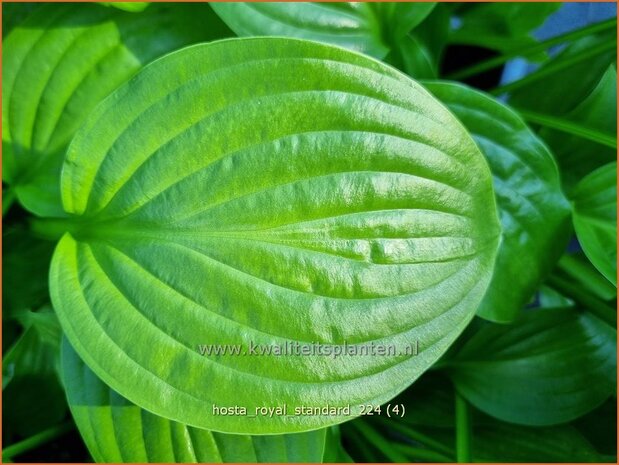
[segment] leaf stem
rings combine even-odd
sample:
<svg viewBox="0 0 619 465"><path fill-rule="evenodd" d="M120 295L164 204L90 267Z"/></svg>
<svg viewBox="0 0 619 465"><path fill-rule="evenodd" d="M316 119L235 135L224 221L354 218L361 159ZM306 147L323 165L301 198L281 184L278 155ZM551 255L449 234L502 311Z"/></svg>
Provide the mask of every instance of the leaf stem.
<svg viewBox="0 0 619 465"><path fill-rule="evenodd" d="M52 427L7 447L2 450L2 460L5 462L15 456L22 454L63 435L74 428L73 422L66 422Z"/></svg>
<svg viewBox="0 0 619 465"><path fill-rule="evenodd" d="M549 75L563 70L581 62L616 48L617 43L616 39L602 43L579 54L565 59L559 62L551 62L547 65L530 74L520 79L500 86L489 92L493 95L498 95L515 90L537 81Z"/></svg>
<svg viewBox="0 0 619 465"><path fill-rule="evenodd" d="M454 460L448 456L432 450L415 447L411 446L407 444L398 443L393 446L409 457L415 460L427 461L436 462L444 462L448 463Z"/></svg>
<svg viewBox="0 0 619 465"><path fill-rule="evenodd" d="M455 412L456 434L456 459L458 463L467 463L471 462L471 432L470 413L469 406L466 400L455 389Z"/></svg>
<svg viewBox="0 0 619 465"><path fill-rule="evenodd" d="M607 146L617 150L617 139L613 136L593 129L587 128L579 124L560 118L516 108L522 117L529 122L557 130Z"/></svg>
<svg viewBox="0 0 619 465"><path fill-rule="evenodd" d="M617 315L616 310L612 307L588 292L584 290L577 284L561 277L556 275L551 275L548 279L548 284L556 290L584 307L593 314L614 328L617 326Z"/></svg>
<svg viewBox="0 0 619 465"><path fill-rule="evenodd" d="M445 79L461 80L497 67L516 57L527 57L546 50L551 47L569 41L575 40L582 37L609 29L615 29L617 22L616 18L596 23L546 40L517 50L511 51L505 54L484 61L447 75Z"/></svg>

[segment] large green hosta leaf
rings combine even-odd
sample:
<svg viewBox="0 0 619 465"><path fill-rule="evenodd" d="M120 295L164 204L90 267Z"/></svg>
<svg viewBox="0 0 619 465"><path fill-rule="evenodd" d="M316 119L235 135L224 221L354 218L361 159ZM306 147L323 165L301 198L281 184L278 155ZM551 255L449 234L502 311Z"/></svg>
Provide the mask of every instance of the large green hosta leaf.
<svg viewBox="0 0 619 465"><path fill-rule="evenodd" d="M616 331L589 313L571 309L545 309L527 311L517 323L509 326L489 324L474 335L447 365L450 374L456 384L457 389L474 405L488 414L509 422L530 425L552 425L575 419L599 405L616 390Z"/></svg>
<svg viewBox="0 0 619 465"><path fill-rule="evenodd" d="M300 2L213 2L213 8L232 30L240 36L281 36L313 40L341 46L380 58L384 57L392 47L412 29L421 23L436 5L432 2L420 3L354 3L348 2L334 3Z"/></svg>
<svg viewBox="0 0 619 465"><path fill-rule="evenodd" d="M303 433L263 436L229 435L191 427L157 416L142 409L125 399L102 382L83 362L65 338L62 345L62 356L63 378L72 415L89 450L96 461L104 463L213 463L227 462L248 463L262 462L271 463L299 463L304 462L321 463L325 449L326 429Z"/></svg>
<svg viewBox="0 0 619 465"><path fill-rule="evenodd" d="M617 179L616 175L617 167L616 161L599 168L584 178L576 187L573 194L574 226L579 240L586 255L600 272L616 286L617 264Z"/></svg>
<svg viewBox="0 0 619 465"><path fill-rule="evenodd" d="M503 231L502 241L492 282L478 312L481 317L504 323L513 320L533 295L541 282L561 255L568 240L570 207L561 190L558 170L555 161L546 147L525 124L517 114L491 97L460 84L437 82L431 82L426 85L432 93L446 104L460 119L472 135L491 167Z"/></svg>
<svg viewBox="0 0 619 465"><path fill-rule="evenodd" d="M64 166L62 184L64 206L75 219L54 253L50 281L54 304L66 334L81 357L106 383L133 402L157 414L195 426L226 432L271 433L307 430L349 419L349 415L294 416L294 407L352 406L351 415L359 414L359 403L380 403L394 396L437 360L472 317L491 276L500 231L488 166L465 129L441 104L410 78L368 57L331 46L299 40L262 38L230 40L187 48L153 63L98 107L72 141ZM200 344L239 344L249 351L251 344L302 344L307 352L313 342L342 345L393 344L397 353L370 356L200 355ZM244 406L253 414L256 407L287 404L289 416L258 417L249 421L241 416L212 416L212 404ZM420 354L404 353L418 340Z"/></svg>
<svg viewBox="0 0 619 465"><path fill-rule="evenodd" d="M49 4L39 8L26 20L13 30L3 43L2 81L3 149L3 178L14 190L20 202L30 211L43 216L62 216L59 188L60 169L66 148L74 133L97 103L130 77L146 63L166 53L188 44L220 37L225 27L206 4L157 4L138 15L98 5L69 3L63 4Z"/></svg>

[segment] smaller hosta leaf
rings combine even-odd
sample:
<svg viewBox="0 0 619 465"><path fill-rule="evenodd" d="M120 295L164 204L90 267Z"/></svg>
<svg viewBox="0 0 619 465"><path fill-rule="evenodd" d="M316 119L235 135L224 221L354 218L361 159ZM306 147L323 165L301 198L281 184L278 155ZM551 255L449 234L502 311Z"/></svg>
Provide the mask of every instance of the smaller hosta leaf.
<svg viewBox="0 0 619 465"><path fill-rule="evenodd" d="M212 7L231 29L240 36L280 36L312 40L340 46L377 57L382 58L429 15L435 6L433 2L415 3L356 3L344 2L336 3L300 2L213 2Z"/></svg>
<svg viewBox="0 0 619 465"><path fill-rule="evenodd" d="M121 396L106 385L84 364L66 339L62 342L62 372L70 409L77 426L95 461L105 463L218 463L222 462L253 463L322 463L325 448L327 429L295 434L263 436L229 435L191 427L157 416L138 407Z"/></svg>
<svg viewBox="0 0 619 465"><path fill-rule="evenodd" d="M454 381L459 392L478 408L488 414L505 421L527 425L553 425L573 420L597 407L616 390L616 331L590 314L573 309L540 309L525 312L517 322L508 326L489 324L480 330L463 346L455 357L446 363L448 373Z"/></svg>
<svg viewBox="0 0 619 465"><path fill-rule="evenodd" d="M388 48L381 34L381 24L371 4L362 3L272 2L212 2L212 7L225 23L239 36L280 36L312 40L333 44L381 58L386 55Z"/></svg>
<svg viewBox="0 0 619 465"><path fill-rule="evenodd" d="M62 163L67 146L76 131L96 105L145 64L162 55L183 46L222 37L229 31L206 4L155 4L138 15L95 4L73 3L48 3L39 8L13 30L3 41L2 94L3 181L8 183L23 207L40 216L63 216L60 194L60 176Z"/></svg>
<svg viewBox="0 0 619 465"><path fill-rule="evenodd" d="M578 239L585 253L597 269L611 282L616 286L617 264L617 175L617 162L599 168L582 179L575 189L572 196L573 204L573 221Z"/></svg>
<svg viewBox="0 0 619 465"><path fill-rule="evenodd" d="M472 318L491 277L500 233L490 172L482 154L459 121L419 84L394 69L364 55L317 42L277 38L230 39L186 48L152 63L98 107L72 141L64 165L62 181L64 208L75 217L56 249L50 277L52 299L68 338L79 354L101 379L134 403L157 414L189 425L226 432L258 434L304 431L345 421L360 414L362 403L384 403L411 383L441 356ZM225 416L213 414L211 406L239 406L249 415L276 402L287 407L289 415ZM199 353L202 345L235 346L242 353ZM255 355L254 347L304 347L302 355L290 350ZM315 349L317 342L346 354L336 358ZM383 355L367 353L371 344L392 347ZM329 416L315 413L330 406Z"/></svg>
<svg viewBox="0 0 619 465"><path fill-rule="evenodd" d="M546 147L516 113L490 96L460 84L440 82L427 82L426 87L453 111L469 131L485 156L491 168L503 232L493 278L478 312L481 317L498 322L511 322L531 299L539 285L558 260L568 241L570 206L561 190L558 170L555 161Z"/></svg>

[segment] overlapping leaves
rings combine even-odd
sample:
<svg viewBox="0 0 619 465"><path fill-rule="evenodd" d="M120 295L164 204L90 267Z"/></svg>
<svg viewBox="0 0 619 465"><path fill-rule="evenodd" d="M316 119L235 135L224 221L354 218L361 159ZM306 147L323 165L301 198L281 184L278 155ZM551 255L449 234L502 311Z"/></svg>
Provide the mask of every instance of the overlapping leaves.
<svg viewBox="0 0 619 465"><path fill-rule="evenodd" d="M93 4L47 4L37 9L4 40L3 47L2 88L3 102L3 180L27 209L40 216L62 216L59 181L61 167L66 148L75 132L95 106L112 91L129 78L145 64L166 53L188 44L220 37L226 29L206 4L153 5L138 15Z"/></svg>
<svg viewBox="0 0 619 465"><path fill-rule="evenodd" d="M152 414L131 403L105 385L81 360L65 338L62 349L63 378L71 411L82 436L95 460L101 463L241 463L300 463L304 462L321 463L325 452L327 429L286 435L260 436L229 435L190 427Z"/></svg>
<svg viewBox="0 0 619 465"><path fill-rule="evenodd" d="M428 82L427 86L431 92L447 105L469 130L491 167L503 232L501 245L491 285L478 312L480 316L494 321L505 322L512 321L530 300L541 282L552 268L564 249L568 238L570 206L561 190L558 169L552 156L540 139L528 128L517 114L491 97L459 84L450 83Z"/></svg>

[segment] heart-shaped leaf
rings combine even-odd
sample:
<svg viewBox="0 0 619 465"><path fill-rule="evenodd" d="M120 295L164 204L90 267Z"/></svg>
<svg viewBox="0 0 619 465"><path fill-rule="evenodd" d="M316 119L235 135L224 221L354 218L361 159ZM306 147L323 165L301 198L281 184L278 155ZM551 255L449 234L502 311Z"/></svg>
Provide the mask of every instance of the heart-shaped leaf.
<svg viewBox="0 0 619 465"><path fill-rule="evenodd" d="M511 322L531 299L540 284L559 258L568 242L570 206L561 190L558 170L555 161L546 147L525 124L516 113L489 96L460 84L439 82L429 82L426 87L453 111L470 132L491 166L503 232L502 241L492 282L478 312L481 317L494 321Z"/></svg>
<svg viewBox="0 0 619 465"><path fill-rule="evenodd" d="M101 104L74 138L65 161L62 182L64 207L74 217L54 254L50 279L53 301L66 334L78 353L103 381L129 400L159 415L194 426L236 433L276 433L309 430L358 416L361 403L382 403L401 391L438 359L471 319L491 277L500 232L489 169L466 129L437 101L412 79L370 58L335 47L300 40L257 38L231 40L186 48L153 63ZM213 406L241 406L253 415L257 408L287 405L287 415L259 415L250 421L241 415L214 415ZM318 409L330 406L350 409L317 414Z"/></svg>
<svg viewBox="0 0 619 465"><path fill-rule="evenodd" d="M430 14L436 3L353 3L349 2L333 3L307 2L213 2L213 9L232 30L240 36L281 36L318 41L337 45L374 56L382 59L394 45L404 38L409 31L420 24Z"/></svg>
<svg viewBox="0 0 619 465"><path fill-rule="evenodd" d="M92 4L47 4L38 9L10 33L3 43L2 89L3 159L3 180L9 184L22 204L39 216L59 216L63 215L59 189L60 171L66 148L75 132L98 102L134 74L144 64L166 53L188 44L220 37L226 28L206 4L155 4L139 15Z"/></svg>
<svg viewBox="0 0 619 465"><path fill-rule="evenodd" d="M552 425L575 419L598 406L616 390L616 331L589 313L571 309L545 309L527 311L518 322L509 326L490 324L483 328L470 339L453 359L447 362L448 372L456 384L457 389L474 405L488 414L509 422L528 425Z"/></svg>
<svg viewBox="0 0 619 465"><path fill-rule="evenodd" d="M77 426L93 458L99 463L219 463L223 462L250 463L322 463L327 429L295 434L263 436L229 435L191 427L159 417L136 406L105 385L83 362L65 338L62 345L62 361L63 377L70 409Z"/></svg>
<svg viewBox="0 0 619 465"><path fill-rule="evenodd" d="M578 239L586 255L600 272L611 282L616 286L617 264L617 177L616 179L617 165L615 161L597 169L584 178L576 187L573 193L574 225Z"/></svg>

